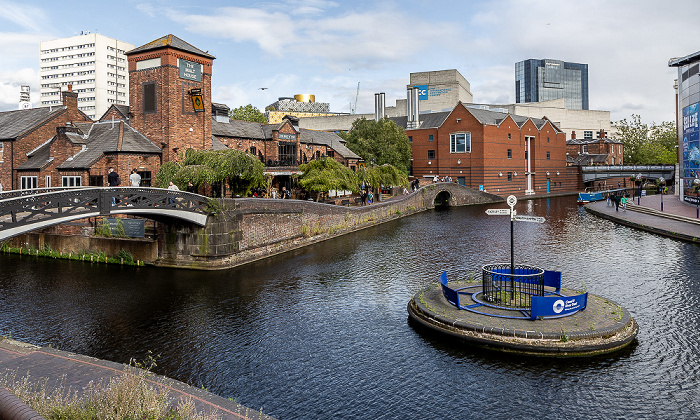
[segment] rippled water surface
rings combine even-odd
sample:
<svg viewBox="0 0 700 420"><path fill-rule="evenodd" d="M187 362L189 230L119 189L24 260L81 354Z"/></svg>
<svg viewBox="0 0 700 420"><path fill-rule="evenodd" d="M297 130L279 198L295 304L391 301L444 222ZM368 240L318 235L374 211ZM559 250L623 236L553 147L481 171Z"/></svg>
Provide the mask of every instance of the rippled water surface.
<svg viewBox="0 0 700 420"><path fill-rule="evenodd" d="M146 358L149 350L159 355L157 372L209 390L281 419L338 418L696 418L700 417L700 247L622 227L579 210L573 197L519 202L518 213L547 217L546 224L516 223L516 261L563 271L564 286L587 290L625 305L641 326L637 345L613 355L579 360L540 360L474 350L417 333L407 322L406 305L414 293L431 282L446 268L452 278L466 277L485 263L509 261L509 224L505 216L485 216L483 205L430 211L236 269L218 272L198 272L150 268L130 268L0 255L0 333L24 341L120 362Z"/></svg>

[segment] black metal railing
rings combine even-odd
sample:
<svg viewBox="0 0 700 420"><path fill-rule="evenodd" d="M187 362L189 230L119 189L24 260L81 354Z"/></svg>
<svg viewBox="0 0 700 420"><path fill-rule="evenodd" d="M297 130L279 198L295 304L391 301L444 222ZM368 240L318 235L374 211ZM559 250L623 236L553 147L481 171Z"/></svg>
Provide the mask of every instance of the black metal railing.
<svg viewBox="0 0 700 420"><path fill-rule="evenodd" d="M544 296L544 270L537 267L525 265L515 265L512 274L510 264L496 264L492 265L487 265L482 268L482 283L483 299L487 302L496 306L512 309L529 309L531 306L531 296Z"/></svg>

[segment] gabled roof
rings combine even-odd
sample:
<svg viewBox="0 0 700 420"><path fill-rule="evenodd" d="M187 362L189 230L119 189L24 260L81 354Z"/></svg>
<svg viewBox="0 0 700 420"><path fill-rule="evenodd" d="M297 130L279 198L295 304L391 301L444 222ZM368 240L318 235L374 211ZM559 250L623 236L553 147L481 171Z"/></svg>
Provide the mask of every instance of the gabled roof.
<svg viewBox="0 0 700 420"><path fill-rule="evenodd" d="M159 49L168 47L213 59L215 59L215 57L197 48L177 37L171 34L162 37L136 48L125 53L126 56L141 52Z"/></svg>
<svg viewBox="0 0 700 420"><path fill-rule="evenodd" d="M342 140L337 134L328 132L304 129L300 129L300 141L303 143L309 143L320 144L328 146L342 157L345 158L356 159L360 159L360 156L348 149Z"/></svg>
<svg viewBox="0 0 700 420"><path fill-rule="evenodd" d="M133 129L130 125L122 123L98 122L91 125L90 129L86 135L80 136L84 143L84 147L81 151L69 158L58 166L59 169L81 169L90 167L105 154L117 153L158 154L162 152L160 148L140 133ZM67 135L74 144L80 144L76 141L74 141L72 133L67 133ZM122 134L122 143L119 148L119 137L121 132Z"/></svg>
<svg viewBox="0 0 700 420"><path fill-rule="evenodd" d="M121 114L121 118L117 118L125 120L129 118L128 116L130 112L130 109L128 105L122 105L112 104L105 112L100 118L99 121L108 121L104 119L107 114L113 109L115 109L120 116Z"/></svg>
<svg viewBox="0 0 700 420"><path fill-rule="evenodd" d="M4 112L0 112L0 140L13 140L65 110L64 106L58 106L53 108L43 107L25 110L20 110Z"/></svg>

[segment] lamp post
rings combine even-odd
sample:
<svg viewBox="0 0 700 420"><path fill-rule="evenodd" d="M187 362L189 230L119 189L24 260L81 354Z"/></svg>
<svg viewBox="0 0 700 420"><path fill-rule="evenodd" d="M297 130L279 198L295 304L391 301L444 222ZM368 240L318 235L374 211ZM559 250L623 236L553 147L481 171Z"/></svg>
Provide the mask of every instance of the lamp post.
<svg viewBox="0 0 700 420"><path fill-rule="evenodd" d="M638 201L638 205L640 205L641 194L642 188L642 175L643 174L639 173L636 175L636 179L639 183L639 188Z"/></svg>
<svg viewBox="0 0 700 420"><path fill-rule="evenodd" d="M659 183L661 194L661 201L660 208L663 213L663 203L664 187L665 179L662 175L660 178L659 176Z"/></svg>

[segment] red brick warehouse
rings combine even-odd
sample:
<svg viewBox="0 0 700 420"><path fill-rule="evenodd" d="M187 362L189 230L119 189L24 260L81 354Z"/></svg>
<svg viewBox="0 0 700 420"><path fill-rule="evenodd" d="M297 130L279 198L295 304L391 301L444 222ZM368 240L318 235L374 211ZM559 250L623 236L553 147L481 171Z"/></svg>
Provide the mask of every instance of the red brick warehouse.
<svg viewBox="0 0 700 420"><path fill-rule="evenodd" d="M454 181L471 188L484 190L499 195L515 194L520 195L562 191L572 191L578 188L578 168L566 168L566 135L547 118L539 119L468 107L460 102L452 111L420 114L416 128L405 130L412 145L413 158L412 171L415 178L451 177ZM407 117L394 118L398 125L406 127Z"/></svg>

